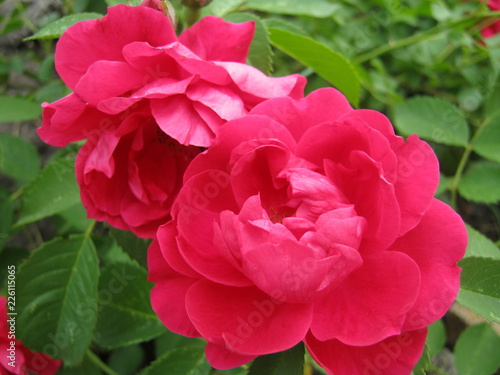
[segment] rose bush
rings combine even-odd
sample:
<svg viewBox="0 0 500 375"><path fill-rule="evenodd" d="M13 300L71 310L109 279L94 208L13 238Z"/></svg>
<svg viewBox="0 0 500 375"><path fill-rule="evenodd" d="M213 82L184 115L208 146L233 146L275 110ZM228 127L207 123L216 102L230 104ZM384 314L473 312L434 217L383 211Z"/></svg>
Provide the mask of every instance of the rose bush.
<svg viewBox="0 0 500 375"><path fill-rule="evenodd" d="M152 306L165 325L174 332L191 337L204 337L207 341L206 356L215 368L225 369L242 365L261 355L286 350L303 341L314 359L331 374L409 374L421 355L426 338L427 326L444 315L458 293L460 268L455 264L464 254L467 241L466 230L460 217L447 205L433 198L439 179L438 161L430 146L415 136L404 139L395 135L390 121L377 111L352 109L343 95L333 89L319 89L303 99L277 98L258 105L246 117L228 122L221 128L214 146L194 159L184 175L184 184L172 208L172 220L161 226L149 250L149 279L155 283L151 293Z"/></svg>
<svg viewBox="0 0 500 375"><path fill-rule="evenodd" d="M15 316L7 316L7 299L0 295L0 349L2 354L0 357L0 375L6 375L10 374L17 375L26 375L30 374L41 375L51 375L56 373L61 365L61 361L55 360L51 358L46 354L31 351L20 341L10 337L11 327L7 320L12 317L15 321ZM15 337L15 324L13 324L14 330ZM11 352L14 354L11 357ZM15 344L11 345L13 341Z"/></svg>
<svg viewBox="0 0 500 375"><path fill-rule="evenodd" d="M302 97L306 79L298 75L276 78L269 77L245 63L254 32L254 22L233 24L216 17L206 17L177 37L168 17L158 10L157 2L146 1L145 6L133 7L119 5L109 8L108 14L101 19L79 22L68 29L59 40L54 57L57 72L73 93L51 104L44 103L43 124L37 131L42 140L54 146L64 146L71 142L88 139L77 164L77 173L83 201L90 217L107 221L118 228L132 231L140 237L153 237L156 227L168 218L171 203L180 185L180 177L192 156L200 151L186 146L209 146L221 125L228 120L243 116L254 106L267 98L283 96Z"/></svg>

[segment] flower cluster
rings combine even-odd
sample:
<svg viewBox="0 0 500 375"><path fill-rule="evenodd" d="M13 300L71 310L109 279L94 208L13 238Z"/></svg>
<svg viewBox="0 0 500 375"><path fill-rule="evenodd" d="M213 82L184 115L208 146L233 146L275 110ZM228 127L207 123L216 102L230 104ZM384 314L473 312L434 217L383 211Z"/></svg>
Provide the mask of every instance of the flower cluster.
<svg viewBox="0 0 500 375"><path fill-rule="evenodd" d="M0 296L0 349L2 353L0 360L0 375L26 375L30 374L43 375L52 375L57 372L62 362L53 359L47 355L42 353L30 351L23 343L15 338L15 315L8 316L7 311L7 299Z"/></svg>
<svg viewBox="0 0 500 375"><path fill-rule="evenodd" d="M442 317L457 295L460 270L456 265L464 253L467 240L463 221L449 206L433 198L439 181L438 161L430 146L414 135L405 140L395 134L389 119L374 110L354 110L342 94L333 88L318 89L304 98L305 79L298 74L274 79L245 64L254 30L253 22L234 24L208 16L176 37L173 27L154 1L145 1L143 7L114 6L103 19L77 23L62 36L56 49L56 69L73 93L57 102L44 105L43 126L38 130L42 139L56 146L87 139L77 158L76 172L83 203L90 217L153 239L148 252L149 277L155 284L151 294L152 307L169 330L187 336L207 339L206 356L214 368L229 369L249 362L261 355L284 351L304 341L312 357L331 374L410 374L423 351L428 325Z"/></svg>

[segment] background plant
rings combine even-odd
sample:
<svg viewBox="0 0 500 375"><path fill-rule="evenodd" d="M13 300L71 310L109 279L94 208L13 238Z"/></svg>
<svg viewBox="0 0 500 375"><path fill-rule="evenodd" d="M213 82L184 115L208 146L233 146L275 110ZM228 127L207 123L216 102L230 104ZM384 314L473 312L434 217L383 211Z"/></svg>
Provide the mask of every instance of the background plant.
<svg viewBox="0 0 500 375"><path fill-rule="evenodd" d="M462 266L462 287L452 312L431 326L426 350L414 373L494 374L500 366L499 350L500 296L500 207L500 35L485 40L479 31L500 16L499 12L491 12L484 2L397 0L214 0L200 15L214 14L233 22L254 20L258 26L247 62L268 74L279 76L298 72L309 78L308 91L332 85L341 90L355 107L375 109L387 114L401 135L417 134L431 144L440 159L442 178L437 197L450 204L467 221L470 241ZM77 21L101 17L107 7L128 1L112 0L6 1L0 4L0 40L3 53L0 58L0 247L2 294L6 292L7 264L17 266L18 337L33 350L43 351L65 362L60 374L232 374L296 374L318 372L300 346L283 353L260 357L249 367L226 371L212 370L204 358L203 341L181 337L167 332L150 307L146 267L147 241L86 218L73 172L78 143L63 149L51 149L37 141L35 130L40 124L41 103L54 101L69 93L55 72L53 52L56 40L66 28ZM189 20L179 1L172 1L179 19L179 33ZM37 298L48 304L43 314L32 314L29 305Z"/></svg>

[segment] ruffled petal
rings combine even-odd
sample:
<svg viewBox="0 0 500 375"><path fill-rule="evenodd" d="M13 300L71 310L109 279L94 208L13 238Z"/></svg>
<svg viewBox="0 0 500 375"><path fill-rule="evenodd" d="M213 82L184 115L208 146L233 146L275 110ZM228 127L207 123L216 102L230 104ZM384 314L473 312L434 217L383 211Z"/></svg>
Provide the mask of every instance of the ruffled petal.
<svg viewBox="0 0 500 375"><path fill-rule="evenodd" d="M433 201L433 197L439 183L439 162L432 148L425 142L420 140L415 134L407 138L406 143L404 143L401 138L398 143L394 142L393 147L398 158L398 166L395 187L395 191L401 210L401 221L400 236L415 227L422 217Z"/></svg>
<svg viewBox="0 0 500 375"><path fill-rule="evenodd" d="M353 204L357 215L365 218L367 224L363 236L363 241L360 247L360 251L378 251L387 249L396 239L400 228L400 208L394 192L394 186L383 177L382 166L363 152L357 151L351 153L348 168L328 160L324 160L324 167L327 175L342 191L349 202Z"/></svg>
<svg viewBox="0 0 500 375"><path fill-rule="evenodd" d="M305 342L309 352L316 362L326 369L329 375L410 375L414 367L422 354L425 344L427 329L405 332L397 336L390 337L376 344L369 346L349 346L344 344L337 340L324 341L320 341L311 334L308 334Z"/></svg>
<svg viewBox="0 0 500 375"><path fill-rule="evenodd" d="M263 115L268 117L284 125L292 134L297 142L308 129L314 126L324 123L331 123L347 113L351 113L353 110L348 101L338 90L331 88L322 88L314 91L306 97L298 101L288 97L277 98L263 102L251 110L250 114Z"/></svg>
<svg viewBox="0 0 500 375"><path fill-rule="evenodd" d="M193 103L184 96L178 95L163 99L151 99L151 107L152 113L160 128L168 135L184 145L190 145L207 147L210 146L215 135L210 128L193 107Z"/></svg>
<svg viewBox="0 0 500 375"><path fill-rule="evenodd" d="M416 302L408 313L404 329L409 330L423 328L441 318L450 307L457 295L459 288L461 270L456 263L463 257L467 244L467 233L463 221L457 213L444 203L435 199L416 227L405 235L397 240L390 250L402 252L410 256L418 265L421 277L421 284Z"/></svg>
<svg viewBox="0 0 500 375"><path fill-rule="evenodd" d="M190 337L200 337L198 332L191 322L186 312L185 306L186 294L189 289L198 279L186 277L174 271L165 261L162 255L157 241L153 241L148 250L148 260L149 280L156 284L151 291L151 304L154 311L166 327L173 332L179 334Z"/></svg>
<svg viewBox="0 0 500 375"><path fill-rule="evenodd" d="M228 163L235 148L237 148L241 143L246 142L251 146L270 139L274 139L278 140L292 150L295 148L296 143L294 139L287 129L282 125L264 116L248 116L227 122L219 130L215 143L217 147L212 147L209 152L199 155L189 166L184 175L184 183L193 176L207 169L218 169L227 173L234 167Z"/></svg>
<svg viewBox="0 0 500 375"><path fill-rule="evenodd" d="M215 284L202 279L191 287L187 296L187 310L190 318L203 337L210 341L220 345L225 345L232 350L249 356L266 354L285 350L291 348L304 338L310 324L312 313L312 304L288 304L271 297L254 287L237 288Z"/></svg>
<svg viewBox="0 0 500 375"><path fill-rule="evenodd" d="M253 106L261 102L265 99L278 97L289 96L295 99L302 98L306 80L303 76L296 74L283 77L271 77L267 76L259 70L248 65L230 62L213 62L217 66L222 67L226 70L238 89L247 94L244 98L245 102Z"/></svg>
<svg viewBox="0 0 500 375"><path fill-rule="evenodd" d="M144 80L144 74L141 72L131 67L126 62L106 61L97 61L89 67L86 74L80 79L75 88L75 92L83 99L87 102L93 105L97 105L102 100L112 97L116 97L141 86Z"/></svg>
<svg viewBox="0 0 500 375"><path fill-rule="evenodd" d="M53 103L43 103L43 122L41 127L37 129L38 136L45 142L51 145L59 147L64 147L69 143L84 139L88 139L94 142L105 132L113 129L118 126L120 122L118 116L113 116L100 112L93 106L86 103L75 94L73 93Z"/></svg>
<svg viewBox="0 0 500 375"><path fill-rule="evenodd" d="M227 22L220 18L212 16L207 16L183 32L179 38L180 42L189 48L200 57L205 60L212 61L230 61L234 62L245 63L253 37L255 29L255 23L251 21L240 23L233 23Z"/></svg>
<svg viewBox="0 0 500 375"><path fill-rule="evenodd" d="M420 283L420 277L418 267L410 257L396 252L384 252L363 259L363 266L354 271L343 283L324 297L315 301L314 310L314 316L311 326L311 330L315 337L321 340L337 339L348 345L371 345L393 335L401 333L406 313L412 306L417 297Z"/></svg>
<svg viewBox="0 0 500 375"><path fill-rule="evenodd" d="M243 272L263 291L270 294L280 291L282 301L290 303L309 303L316 297L316 293L329 271L331 271L336 259L332 257L326 257L322 259L317 259L315 252L310 248L295 241L286 239L277 244L269 243L263 243L258 247L245 251L243 258Z"/></svg>
<svg viewBox="0 0 500 375"><path fill-rule="evenodd" d="M206 357L211 366L217 369L223 370L235 368L243 365L248 363L256 358L257 356L242 355L229 350L222 345L215 344L209 342L206 347L205 350Z"/></svg>
<svg viewBox="0 0 500 375"><path fill-rule="evenodd" d="M123 4L108 8L108 14L101 19L78 22L66 30L57 44L55 54L56 70L65 83L74 90L79 80L93 63L100 60L115 61L124 61L122 50L124 46L135 41L146 41L153 46L161 46L172 42L176 40L175 32L167 17L162 13L147 7L130 7Z"/></svg>

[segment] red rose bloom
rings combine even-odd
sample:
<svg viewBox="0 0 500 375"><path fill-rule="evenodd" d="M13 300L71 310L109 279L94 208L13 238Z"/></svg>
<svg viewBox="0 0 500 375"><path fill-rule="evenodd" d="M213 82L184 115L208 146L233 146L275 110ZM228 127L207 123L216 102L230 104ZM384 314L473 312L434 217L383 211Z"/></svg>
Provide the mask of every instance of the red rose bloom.
<svg viewBox="0 0 500 375"><path fill-rule="evenodd" d="M7 315L7 299L0 296L0 350L1 354L0 359L0 375L6 375L10 374L17 375L27 375L31 374L40 375L52 375L56 373L61 365L61 361L55 360L45 354L31 351L23 345L21 341L10 338L11 334L11 329L9 325L8 319L13 317Z"/></svg>
<svg viewBox="0 0 500 375"><path fill-rule="evenodd" d="M169 329L182 335L203 337L208 341L206 356L214 367L224 369L239 366L260 355L287 350L303 340L314 359L331 374L345 375L372 374L397 375L410 374L424 348L427 326L444 315L458 293L460 268L456 264L465 252L467 238L463 221L449 206L433 198L439 179L438 162L430 146L414 135L405 140L395 135L389 120L376 111L352 109L343 95L333 89L321 89L300 100L285 98L272 99L255 107L246 117L228 122L221 128L215 146L193 159L184 176L184 184L172 208L173 220L160 227L149 251L150 280L155 283L151 296L153 309Z"/></svg>
<svg viewBox="0 0 500 375"><path fill-rule="evenodd" d="M500 31L500 21L498 21L486 27L481 30L481 34L486 38L492 37L499 33ZM488 7L493 11L499 11L500 9L500 0L489 0L488 3Z"/></svg>
<svg viewBox="0 0 500 375"><path fill-rule="evenodd" d="M75 92L51 104L44 103L43 124L38 130L39 136L50 145L65 146L70 142L88 139L77 160L77 175L83 202L90 218L106 221L118 228L132 231L140 237L153 237L158 226L168 219L172 202L180 186L185 168L200 149L188 146L209 146L221 125L228 120L244 116L253 106L268 98L282 96L301 97L306 80L298 75L279 78L268 77L253 67L244 64L254 32L254 22L233 24L216 17L204 18L177 38L168 18L161 12L146 6L133 7L119 5L109 8L108 14L101 19L79 22L68 29L58 42L55 55L56 68L61 78Z"/></svg>

